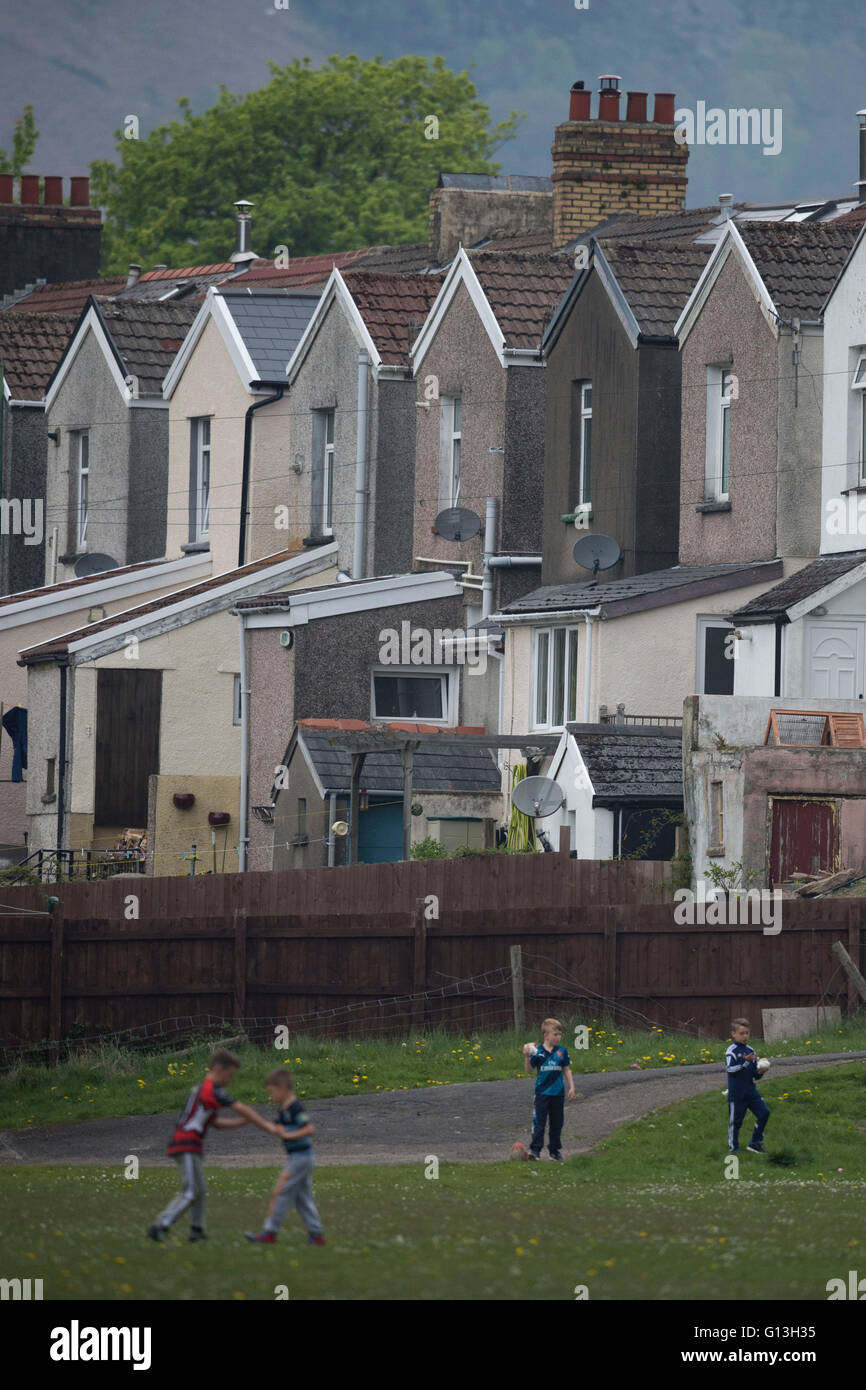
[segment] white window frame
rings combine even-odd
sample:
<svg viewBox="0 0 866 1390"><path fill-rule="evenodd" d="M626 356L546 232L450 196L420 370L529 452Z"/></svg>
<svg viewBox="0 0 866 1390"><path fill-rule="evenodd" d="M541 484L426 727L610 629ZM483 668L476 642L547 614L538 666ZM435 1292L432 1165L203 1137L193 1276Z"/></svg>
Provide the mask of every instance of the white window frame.
<svg viewBox="0 0 866 1390"><path fill-rule="evenodd" d="M232 722L233 726L240 726L242 722L241 687L241 675L238 673L233 676L233 711Z"/></svg>
<svg viewBox="0 0 866 1390"><path fill-rule="evenodd" d="M193 483L194 499L193 538L195 542L203 541L209 539L210 501L212 488L211 449L211 417L195 417L190 423L193 431L194 469L194 478ZM208 438L205 443L205 425Z"/></svg>
<svg viewBox="0 0 866 1390"><path fill-rule="evenodd" d="M731 364L707 366L707 409L706 432L705 495L708 500L719 501L729 501L730 469L731 386L733 374ZM725 475L725 445L727 441L727 479Z"/></svg>
<svg viewBox="0 0 866 1390"><path fill-rule="evenodd" d="M592 396L592 381L580 383L579 467L579 504L586 507L591 504L590 492L592 477L591 473L592 463L592 417L593 413ZM587 469L587 451L589 455ZM589 441L589 449L587 450L587 441Z"/></svg>
<svg viewBox="0 0 866 1390"><path fill-rule="evenodd" d="M89 505L89 431L82 431L77 436L78 465L77 470L77 544L79 550L87 550L87 529Z"/></svg>
<svg viewBox="0 0 866 1390"><path fill-rule="evenodd" d="M322 473L321 530L323 535L333 535L333 498L335 474L335 410L329 409L321 411L322 423L322 456L320 462Z"/></svg>
<svg viewBox="0 0 866 1390"><path fill-rule="evenodd" d="M530 691L531 709L530 728L539 731L561 731L567 722L576 722L578 706L579 625L567 624L556 624L533 630ZM563 673L563 684L561 704L562 720L556 721L558 699L554 690L557 640L556 635L564 632ZM569 654L573 650L573 690L569 701L569 673L571 666ZM542 664L545 668L543 682L540 678Z"/></svg>
<svg viewBox="0 0 866 1390"><path fill-rule="evenodd" d="M458 506L460 502L462 438L462 396L440 396L440 466L439 511Z"/></svg>
<svg viewBox="0 0 866 1390"><path fill-rule="evenodd" d="M859 450L858 478L860 486L866 484L866 351L860 353L852 378L851 389L860 393Z"/></svg>
<svg viewBox="0 0 866 1390"><path fill-rule="evenodd" d="M455 670L429 667L388 665L371 668L370 699L371 722L417 722L446 727L455 727L458 704L458 674ZM415 679L423 678L440 681L442 688L442 701L443 715L440 719L425 715L391 715L377 713L375 699L375 678L409 676Z"/></svg>

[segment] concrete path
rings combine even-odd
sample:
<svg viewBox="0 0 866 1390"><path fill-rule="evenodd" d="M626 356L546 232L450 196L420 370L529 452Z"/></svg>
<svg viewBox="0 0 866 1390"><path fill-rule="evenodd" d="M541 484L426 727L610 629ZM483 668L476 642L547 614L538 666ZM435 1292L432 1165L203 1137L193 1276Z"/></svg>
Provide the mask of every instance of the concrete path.
<svg viewBox="0 0 866 1390"><path fill-rule="evenodd" d="M319 1164L422 1162L427 1155L435 1155L442 1161L495 1161L507 1158L514 1140L527 1142L532 1092L530 1079L476 1082L398 1092L348 1096L310 1101L310 1113L316 1125L316 1153ZM566 1104L565 1155L585 1153L620 1126L674 1102L716 1089L721 1107L725 1073L716 1063L661 1070L628 1070L575 1076L577 1099ZM115 1165L135 1153L144 1164L169 1164L163 1153L176 1116L158 1114L52 1125L0 1132L0 1164ZM273 1140L251 1126L234 1131L212 1131L207 1140L207 1162L216 1167L272 1167L279 1156ZM866 1059L864 1052L774 1059L769 1076L787 1076L808 1070ZM260 1113L269 1115L268 1107L258 1106Z"/></svg>

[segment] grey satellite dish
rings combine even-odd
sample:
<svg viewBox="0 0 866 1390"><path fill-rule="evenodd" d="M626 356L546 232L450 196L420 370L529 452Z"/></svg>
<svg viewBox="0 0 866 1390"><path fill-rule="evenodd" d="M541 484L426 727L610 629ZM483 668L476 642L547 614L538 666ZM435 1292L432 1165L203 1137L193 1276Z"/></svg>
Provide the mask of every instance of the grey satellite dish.
<svg viewBox="0 0 866 1390"><path fill-rule="evenodd" d="M85 553L76 560L74 567L75 576L81 578L94 575L118 568L118 561L106 553Z"/></svg>
<svg viewBox="0 0 866 1390"><path fill-rule="evenodd" d="M622 557L622 551L617 540L602 533L590 533L578 539L573 548L573 558L581 567L592 570L594 576L601 570L606 570L618 563Z"/></svg>
<svg viewBox="0 0 866 1390"><path fill-rule="evenodd" d="M564 802L565 795L558 783L549 778L540 776L529 776L517 783L512 792L512 803L522 813L533 818L550 816L560 809Z"/></svg>
<svg viewBox="0 0 866 1390"><path fill-rule="evenodd" d="M445 539L457 542L465 541L474 537L481 531L482 525L480 517L474 512L468 509L460 507L444 509L435 517L434 526L438 534Z"/></svg>

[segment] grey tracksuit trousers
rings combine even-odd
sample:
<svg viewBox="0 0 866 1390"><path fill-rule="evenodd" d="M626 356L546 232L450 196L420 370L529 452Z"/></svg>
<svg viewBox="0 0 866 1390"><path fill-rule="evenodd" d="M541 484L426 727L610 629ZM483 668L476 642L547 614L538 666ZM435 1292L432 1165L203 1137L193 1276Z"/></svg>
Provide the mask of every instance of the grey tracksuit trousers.
<svg viewBox="0 0 866 1390"><path fill-rule="evenodd" d="M204 1172L202 1155L186 1153L175 1155L181 1178L181 1190L158 1217L156 1224L167 1228L189 1208L191 1228L204 1229L205 1194L207 1189Z"/></svg>
<svg viewBox="0 0 866 1390"><path fill-rule="evenodd" d="M308 1233L313 1236L323 1234L323 1229L313 1196L312 1177L314 1165L314 1152L310 1149L297 1151L287 1156L287 1163L277 1183L264 1226L264 1231L276 1234L291 1207L295 1206Z"/></svg>

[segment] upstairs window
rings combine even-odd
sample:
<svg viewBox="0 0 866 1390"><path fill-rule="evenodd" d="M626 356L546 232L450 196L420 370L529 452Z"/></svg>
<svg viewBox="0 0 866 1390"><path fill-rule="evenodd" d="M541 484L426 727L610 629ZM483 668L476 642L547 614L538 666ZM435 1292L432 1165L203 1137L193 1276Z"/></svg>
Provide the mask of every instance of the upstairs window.
<svg viewBox="0 0 866 1390"><path fill-rule="evenodd" d="M532 695L533 725L534 729L562 729L565 723L575 721L577 716L577 677L578 627L556 627L535 630L533 672L534 689Z"/></svg>
<svg viewBox="0 0 866 1390"><path fill-rule="evenodd" d="M730 410L732 398L733 373L730 368L711 366L707 368L707 410L705 496L708 500L727 501L729 496L730 464Z"/></svg>
<svg viewBox="0 0 866 1390"><path fill-rule="evenodd" d="M88 514L89 504L89 433L83 432L77 436L77 449L78 453L77 466L77 536L78 548L85 549L87 542Z"/></svg>
<svg viewBox="0 0 866 1390"><path fill-rule="evenodd" d="M335 463L335 411L331 409L313 411L313 431L314 483L315 494L314 515L318 521L319 535L333 535Z"/></svg>
<svg viewBox="0 0 866 1390"><path fill-rule="evenodd" d="M460 494L462 427L462 401L460 397L444 397L440 397L440 469L439 510L459 506Z"/></svg>
<svg viewBox="0 0 866 1390"><path fill-rule="evenodd" d="M190 472L190 542L208 540L211 479L211 422L209 416L190 420L191 433L190 452L191 461Z"/></svg>
<svg viewBox="0 0 866 1390"><path fill-rule="evenodd" d="M377 721L402 720L422 720L426 722L445 723L449 722L451 689L449 674L422 674L410 670L391 669L387 671L374 671L372 678L372 720Z"/></svg>
<svg viewBox="0 0 866 1390"><path fill-rule="evenodd" d="M578 455L579 467L578 500L581 505L588 505L591 501L591 461L593 390L591 382L580 383L579 394L579 424Z"/></svg>
<svg viewBox="0 0 866 1390"><path fill-rule="evenodd" d="M859 481L861 485L866 484L866 351L860 355L856 366L852 382L852 389L859 395L857 430L858 437L859 467Z"/></svg>

